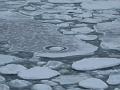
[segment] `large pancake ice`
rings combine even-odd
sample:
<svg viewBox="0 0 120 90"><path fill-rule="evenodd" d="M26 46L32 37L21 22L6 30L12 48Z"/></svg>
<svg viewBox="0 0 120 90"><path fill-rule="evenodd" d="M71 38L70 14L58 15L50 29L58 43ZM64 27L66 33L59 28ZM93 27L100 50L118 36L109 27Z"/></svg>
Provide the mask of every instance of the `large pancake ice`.
<svg viewBox="0 0 120 90"><path fill-rule="evenodd" d="M47 24L39 22L41 21L27 20L13 20L10 21L6 20L1 20L0 25L0 41L9 41L9 42L11 46L10 50L13 51L24 51L35 52L37 56L46 57L56 58L57 57L65 57L79 55L87 55L91 54L98 49L97 48L97 47L88 43L81 41L77 39L73 36L69 36L63 35L57 31L57 27L55 25L46 23Z"/></svg>

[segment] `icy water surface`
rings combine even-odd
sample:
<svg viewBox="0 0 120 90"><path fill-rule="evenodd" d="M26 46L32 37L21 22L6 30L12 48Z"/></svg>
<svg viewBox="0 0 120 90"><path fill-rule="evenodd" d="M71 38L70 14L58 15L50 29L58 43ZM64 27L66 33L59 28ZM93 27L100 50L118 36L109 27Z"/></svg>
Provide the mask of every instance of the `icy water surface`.
<svg viewBox="0 0 120 90"><path fill-rule="evenodd" d="M0 90L62 90L120 90L120 28L120 0L0 0Z"/></svg>

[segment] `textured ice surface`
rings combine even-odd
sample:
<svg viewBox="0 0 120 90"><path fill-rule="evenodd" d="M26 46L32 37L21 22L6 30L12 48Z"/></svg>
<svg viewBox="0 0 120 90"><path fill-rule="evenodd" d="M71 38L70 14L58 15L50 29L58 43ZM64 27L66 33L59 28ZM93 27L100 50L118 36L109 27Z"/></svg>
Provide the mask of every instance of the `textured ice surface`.
<svg viewBox="0 0 120 90"><path fill-rule="evenodd" d="M120 0L0 0L0 53L6 55L0 55L0 90L105 90L120 90L120 58ZM20 57L22 58L15 58Z"/></svg>
<svg viewBox="0 0 120 90"><path fill-rule="evenodd" d="M80 40L75 39L74 36L67 36L63 35L57 31L57 27L55 25L51 24L45 24L40 22L40 21L27 20L11 21L13 20L9 21L2 20L2 22L0 22L0 41L9 41L11 46L10 50L15 51L24 51L37 52L41 53L38 55L45 57L63 57L67 56L82 55L87 55L92 53L97 50L97 47L88 43L84 42ZM48 49L44 47L49 47L47 46L64 47L65 47L65 50L55 51L48 50Z"/></svg>

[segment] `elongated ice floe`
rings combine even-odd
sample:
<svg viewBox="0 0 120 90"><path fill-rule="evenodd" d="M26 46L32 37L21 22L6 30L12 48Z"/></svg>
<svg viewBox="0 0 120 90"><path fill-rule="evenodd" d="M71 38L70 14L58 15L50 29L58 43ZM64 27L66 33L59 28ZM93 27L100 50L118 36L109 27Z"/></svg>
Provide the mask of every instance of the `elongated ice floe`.
<svg viewBox="0 0 120 90"><path fill-rule="evenodd" d="M91 1L89 0L48 0L48 2L55 3L80 3L84 1Z"/></svg>
<svg viewBox="0 0 120 90"><path fill-rule="evenodd" d="M82 4L82 8L91 10L100 9L120 9L120 1L118 0L113 0L115 1L110 0L102 1L98 0L100 1L96 1L84 2Z"/></svg>
<svg viewBox="0 0 120 90"><path fill-rule="evenodd" d="M95 78L88 78L90 79L83 80L79 82L79 86L86 88L95 89L104 89L108 88L108 85L103 81L99 79Z"/></svg>
<svg viewBox="0 0 120 90"><path fill-rule="evenodd" d="M93 70L105 68L112 67L120 64L120 59L114 58L87 58L83 59L79 61L77 61L72 64L72 68L76 70L80 70L84 71L89 70Z"/></svg>

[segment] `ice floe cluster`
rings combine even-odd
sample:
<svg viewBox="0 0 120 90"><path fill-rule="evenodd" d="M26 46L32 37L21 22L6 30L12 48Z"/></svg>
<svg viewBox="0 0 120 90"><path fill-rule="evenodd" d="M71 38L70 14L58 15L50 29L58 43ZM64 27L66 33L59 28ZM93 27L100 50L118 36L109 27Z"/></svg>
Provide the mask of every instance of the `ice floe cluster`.
<svg viewBox="0 0 120 90"><path fill-rule="evenodd" d="M0 0L0 90L120 90L120 0Z"/></svg>

